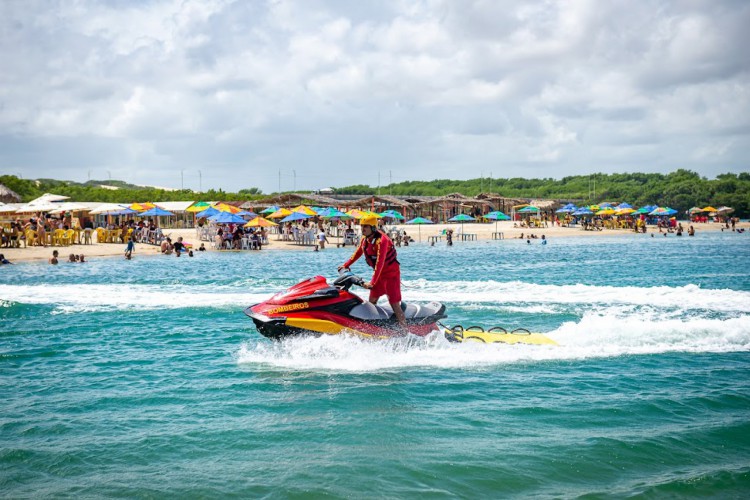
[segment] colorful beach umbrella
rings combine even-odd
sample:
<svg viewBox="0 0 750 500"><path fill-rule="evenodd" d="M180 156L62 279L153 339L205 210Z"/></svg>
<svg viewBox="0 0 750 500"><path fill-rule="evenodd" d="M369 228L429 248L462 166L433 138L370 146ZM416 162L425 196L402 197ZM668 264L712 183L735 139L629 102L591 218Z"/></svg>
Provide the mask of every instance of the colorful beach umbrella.
<svg viewBox="0 0 750 500"><path fill-rule="evenodd" d="M248 222L243 227L268 227L277 226L277 224L264 218L259 216Z"/></svg>
<svg viewBox="0 0 750 500"><path fill-rule="evenodd" d="M708 207L705 207L700 211L705 212L716 212L717 210L717 209L711 206L706 206Z"/></svg>
<svg viewBox="0 0 750 500"><path fill-rule="evenodd" d="M261 214L270 214L275 212L278 211L280 207L276 205L272 205L261 211Z"/></svg>
<svg viewBox="0 0 750 500"><path fill-rule="evenodd" d="M186 209L187 212L200 212L206 209L212 205L208 202L206 202L201 201L195 203Z"/></svg>

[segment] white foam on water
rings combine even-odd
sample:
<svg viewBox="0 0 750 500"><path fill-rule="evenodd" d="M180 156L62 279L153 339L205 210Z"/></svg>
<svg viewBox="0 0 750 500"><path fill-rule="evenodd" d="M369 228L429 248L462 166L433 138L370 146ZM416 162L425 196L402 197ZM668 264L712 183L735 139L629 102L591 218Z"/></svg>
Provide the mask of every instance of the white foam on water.
<svg viewBox="0 0 750 500"><path fill-rule="evenodd" d="M750 313L750 292L725 289L703 289L696 285L677 287L622 287L583 285L541 285L518 282L466 282L462 281L435 282L420 280L407 283L403 293L406 301L413 302L439 301L453 305L480 308L504 308L508 311L551 313L559 311L553 306L575 305L587 308L623 306L640 306L685 311L694 310L737 313ZM137 308L142 309L220 307L244 307L267 299L277 291L266 284L261 287L246 284L242 286L113 284L99 285L62 285L0 285L0 300L29 304L49 304L59 306L59 312L66 313L85 311ZM366 292L359 291L363 297Z"/></svg>
<svg viewBox="0 0 750 500"><path fill-rule="evenodd" d="M558 346L547 346L468 343L458 344L448 342L441 333L435 332L423 340L415 337L382 341L365 340L345 335L294 338L279 342L261 340L245 342L236 354L239 364L285 369L354 372L385 371L424 367L453 368L472 368L523 362L535 362L655 354L671 352L727 352L750 351L750 316L723 319L655 320L651 315L623 317L616 313L598 314L586 314L580 322L569 322L546 335L558 342Z"/></svg>

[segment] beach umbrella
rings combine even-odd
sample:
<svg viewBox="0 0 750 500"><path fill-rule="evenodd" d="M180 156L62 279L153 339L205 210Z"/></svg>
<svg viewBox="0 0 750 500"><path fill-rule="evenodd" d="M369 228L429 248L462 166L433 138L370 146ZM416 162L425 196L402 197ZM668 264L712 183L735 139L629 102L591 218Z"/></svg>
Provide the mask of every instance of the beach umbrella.
<svg viewBox="0 0 750 500"><path fill-rule="evenodd" d="M237 224L246 222L242 217L236 214L229 212L220 212L207 218L217 223L232 223Z"/></svg>
<svg viewBox="0 0 750 500"><path fill-rule="evenodd" d="M292 213L291 211L285 208L279 208L279 209L272 213L266 216L268 218L272 218L273 219L286 217Z"/></svg>
<svg viewBox="0 0 750 500"><path fill-rule="evenodd" d="M357 209L351 209L346 212L346 214L356 219L360 219L364 216L364 212Z"/></svg>
<svg viewBox="0 0 750 500"><path fill-rule="evenodd" d="M593 215L593 211L586 207L581 207L574 211L572 215L576 216Z"/></svg>
<svg viewBox="0 0 750 500"><path fill-rule="evenodd" d="M615 210L610 206L610 207L606 207L596 212L596 215L613 215L615 214Z"/></svg>
<svg viewBox="0 0 750 500"><path fill-rule="evenodd" d="M631 207L627 207L623 208L619 208L614 212L618 215L628 215L635 212L635 211L636 210Z"/></svg>
<svg viewBox="0 0 750 500"><path fill-rule="evenodd" d="M399 220L403 220L405 219L403 215L396 211L391 209L390 209L378 214L382 217L392 218L395 219Z"/></svg>
<svg viewBox="0 0 750 500"><path fill-rule="evenodd" d="M687 212L688 214L693 215L693 214L702 212L702 209L698 207L691 207Z"/></svg>
<svg viewBox="0 0 750 500"><path fill-rule="evenodd" d="M316 211L311 208L304 205L300 205L290 210L293 212L296 212L305 214L310 216L314 216L317 215Z"/></svg>
<svg viewBox="0 0 750 500"><path fill-rule="evenodd" d="M732 207L724 206L720 207L715 211L718 213L724 213L728 214L733 212L734 210Z"/></svg>
<svg viewBox="0 0 750 500"><path fill-rule="evenodd" d="M211 206L209 206L209 207L202 211L196 214L196 218L210 217L219 213L221 212L215 208Z"/></svg>
<svg viewBox="0 0 750 500"><path fill-rule="evenodd" d="M243 216L256 217L259 215L251 211L242 210L242 211L236 213L235 215Z"/></svg>
<svg viewBox="0 0 750 500"><path fill-rule="evenodd" d="M510 217L502 212L503 211L494 211L484 215L484 218L491 220L494 220L496 225L495 229L497 233L497 224L498 220L510 220Z"/></svg>
<svg viewBox="0 0 750 500"><path fill-rule="evenodd" d="M650 212L649 211L649 215L662 216L668 216L673 215L677 213L677 211L668 207L657 207L657 208Z"/></svg>
<svg viewBox="0 0 750 500"><path fill-rule="evenodd" d="M627 209L631 209L633 208L632 205L631 205L627 203L621 203L616 207L618 210Z"/></svg>
<svg viewBox="0 0 750 500"><path fill-rule="evenodd" d="M461 233L463 233L463 226L464 222L469 221L473 221L477 220L473 217L469 216L465 214L459 214L447 220L450 222L460 222L461 224Z"/></svg>
<svg viewBox="0 0 750 500"><path fill-rule="evenodd" d="M277 226L277 224L264 218L259 216L248 222L243 227L268 227Z"/></svg>
<svg viewBox="0 0 750 500"><path fill-rule="evenodd" d="M530 205L527 206L519 210L518 213L538 213L540 209L537 207Z"/></svg>
<svg viewBox="0 0 750 500"><path fill-rule="evenodd" d="M151 209L144 211L138 214L140 217L151 216L170 216L174 215L173 213L154 205Z"/></svg>
<svg viewBox="0 0 750 500"><path fill-rule="evenodd" d="M705 212L716 212L717 210L717 209L711 206L706 206L708 207L705 207L700 211Z"/></svg>
<svg viewBox="0 0 750 500"><path fill-rule="evenodd" d="M239 208L225 203L219 203L214 207L218 210L222 212L228 212L233 214L237 214L241 211L243 211Z"/></svg>
<svg viewBox="0 0 750 500"><path fill-rule="evenodd" d="M208 202L201 201L195 203L186 209L187 212L200 212L206 209L212 205Z"/></svg>
<svg viewBox="0 0 750 500"><path fill-rule="evenodd" d="M275 212L279 210L280 207L275 205L272 205L261 211L261 214L270 214Z"/></svg>
<svg viewBox="0 0 750 500"><path fill-rule="evenodd" d="M331 207L320 210L319 216L325 218L330 218L349 219L352 217L338 209Z"/></svg>
<svg viewBox="0 0 750 500"><path fill-rule="evenodd" d="M128 207L139 212L142 212L150 209L155 207L156 205L152 203L148 202L143 202L145 203L133 203Z"/></svg>
<svg viewBox="0 0 750 500"><path fill-rule="evenodd" d="M105 213L108 215L118 215L116 216L127 215L138 214L138 212L137 211L127 207L125 207L118 211L112 211Z"/></svg>
<svg viewBox="0 0 750 500"><path fill-rule="evenodd" d="M414 224L418 225L419 236L419 240L421 243L421 225L426 224L433 224L433 222L429 219L428 219L421 217L417 217L415 218L410 220L405 223L408 224Z"/></svg>
<svg viewBox="0 0 750 500"><path fill-rule="evenodd" d="M300 212L292 212L292 213L282 219L280 222L284 223L285 222L290 222L307 219L308 219L314 216L310 215Z"/></svg>

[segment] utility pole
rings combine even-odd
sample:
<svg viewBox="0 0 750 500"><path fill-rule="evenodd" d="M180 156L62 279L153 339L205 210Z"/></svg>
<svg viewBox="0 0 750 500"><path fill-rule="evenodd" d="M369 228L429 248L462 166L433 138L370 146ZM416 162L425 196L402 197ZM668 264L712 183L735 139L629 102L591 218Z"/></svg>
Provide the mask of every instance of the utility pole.
<svg viewBox="0 0 750 500"><path fill-rule="evenodd" d="M293 191L296 192L296 170L292 170L293 174Z"/></svg>
<svg viewBox="0 0 750 500"><path fill-rule="evenodd" d="M380 171L378 171L378 179L377 194L380 195L380 186L381 180L380 175Z"/></svg>
<svg viewBox="0 0 750 500"><path fill-rule="evenodd" d="M482 193L484 192L483 187L483 172L480 171L480 193Z"/></svg>
<svg viewBox="0 0 750 500"><path fill-rule="evenodd" d="M392 195L392 172L393 171L389 170L389 195Z"/></svg>
<svg viewBox="0 0 750 500"><path fill-rule="evenodd" d="M199 178L199 192L203 193L202 192L202 174L200 170L198 170Z"/></svg>
<svg viewBox="0 0 750 500"><path fill-rule="evenodd" d="M281 193L281 171L279 168L278 177L278 191L280 195Z"/></svg>
<svg viewBox="0 0 750 500"><path fill-rule="evenodd" d="M112 178L111 173L111 171L107 170L109 180L113 179Z"/></svg>
<svg viewBox="0 0 750 500"><path fill-rule="evenodd" d="M181 169L181 191L184 190L184 171L185 170Z"/></svg>

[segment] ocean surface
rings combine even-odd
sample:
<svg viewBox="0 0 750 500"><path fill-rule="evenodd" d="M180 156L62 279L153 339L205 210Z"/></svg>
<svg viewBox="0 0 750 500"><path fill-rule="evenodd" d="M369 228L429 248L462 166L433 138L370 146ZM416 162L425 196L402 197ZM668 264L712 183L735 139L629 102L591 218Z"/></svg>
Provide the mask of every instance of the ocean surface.
<svg viewBox="0 0 750 500"><path fill-rule="evenodd" d="M681 497L748 498L750 481L750 234L700 232L694 237L611 236L551 240L548 245L522 240L458 242L452 247L420 245L399 248L405 301L440 301L448 306L447 324L520 327L547 333L559 346L450 344L437 332L427 338L371 341L339 336L272 342L260 336L242 309L318 273L331 278L352 249L197 254L194 258L135 255L134 261L103 257L84 264L23 263L0 267L0 493L3 498L75 497L180 498L211 497L274 498L344 498ZM368 279L370 274L361 260L353 269Z"/></svg>

